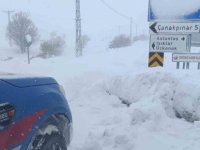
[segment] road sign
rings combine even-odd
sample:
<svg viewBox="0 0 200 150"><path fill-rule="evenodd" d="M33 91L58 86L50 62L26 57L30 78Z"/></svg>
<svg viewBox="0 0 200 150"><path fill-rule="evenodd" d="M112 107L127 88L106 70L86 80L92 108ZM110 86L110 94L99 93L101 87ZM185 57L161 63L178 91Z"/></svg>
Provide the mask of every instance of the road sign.
<svg viewBox="0 0 200 150"><path fill-rule="evenodd" d="M150 36L150 51L159 52L190 52L191 44L191 36L189 35L176 35L170 34L172 35L166 34L162 35L158 34L154 34Z"/></svg>
<svg viewBox="0 0 200 150"><path fill-rule="evenodd" d="M184 34L185 32L185 34L198 33L200 32L200 22L186 22L188 23L180 22L181 23L175 22L155 22L150 24L150 33L167 33L176 34L180 33Z"/></svg>
<svg viewBox="0 0 200 150"><path fill-rule="evenodd" d="M172 61L175 62L200 62L200 53L174 53L172 56Z"/></svg>
<svg viewBox="0 0 200 150"><path fill-rule="evenodd" d="M164 57L164 53L156 52L150 52L149 55L149 62L148 66L151 67L163 67Z"/></svg>

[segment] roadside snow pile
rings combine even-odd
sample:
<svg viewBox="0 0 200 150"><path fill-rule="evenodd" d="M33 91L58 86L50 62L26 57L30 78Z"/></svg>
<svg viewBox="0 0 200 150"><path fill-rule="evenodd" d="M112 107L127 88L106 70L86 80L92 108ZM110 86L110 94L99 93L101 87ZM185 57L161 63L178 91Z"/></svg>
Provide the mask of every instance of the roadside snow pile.
<svg viewBox="0 0 200 150"><path fill-rule="evenodd" d="M134 104L134 105L138 102L140 102L146 99L152 99L153 104L155 102L161 103L166 112L168 116L172 117L176 116L177 117L186 119L188 121L192 122L200 119L200 88L195 87L191 85L185 85L179 82L177 78L174 78L171 74L165 73L155 73L153 74L145 73L137 76L135 78L118 76L119 77L114 78L108 83L106 88L108 92L112 95L116 95L122 102L129 105ZM136 114L138 113L140 112L136 112ZM141 118L143 117L138 117Z"/></svg>
<svg viewBox="0 0 200 150"><path fill-rule="evenodd" d="M154 14L155 12L156 17L164 19L170 17L172 19L179 17L184 17L182 16L187 15L194 12L198 11L198 10L200 7L200 0L174 0L161 0L163 1L157 0L151 0L151 6L153 10Z"/></svg>
<svg viewBox="0 0 200 150"><path fill-rule="evenodd" d="M96 72L83 75L67 82L65 87L72 107L74 122L74 138L69 150L152 150L158 149L167 150L188 150L186 149L198 150L200 146L200 134L195 134L200 132L200 122L194 120L199 120L200 116L198 109L200 105L200 99L199 87L186 84L180 83L178 79L169 73L163 73L159 72L155 73L145 73L132 77L123 75L121 76L113 76L109 77ZM125 105L126 101L130 105ZM125 102L121 103L123 99ZM194 123L187 122L189 121L194 122Z"/></svg>

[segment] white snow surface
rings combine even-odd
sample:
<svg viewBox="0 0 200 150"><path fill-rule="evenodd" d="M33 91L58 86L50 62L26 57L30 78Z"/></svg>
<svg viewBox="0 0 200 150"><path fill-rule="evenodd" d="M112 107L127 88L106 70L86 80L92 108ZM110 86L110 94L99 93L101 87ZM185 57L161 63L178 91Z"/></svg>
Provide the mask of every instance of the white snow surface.
<svg viewBox="0 0 200 150"><path fill-rule="evenodd" d="M25 55L18 55L12 59L5 61L1 60L1 57L10 57L11 53L4 53L4 56L0 55L0 72L9 72L19 74L30 74L42 76L51 76L57 79L65 88L67 98L71 108L73 117L73 126L74 130L72 142L69 147L69 150L161 150L199 150L200 144L200 121L196 121L192 123L176 117L175 110L179 113L186 112L192 113L196 118L200 117L200 90L199 79L200 72L196 69L198 64L191 64L191 70L175 70L176 64L172 63L170 54L165 56L165 64L164 68L156 68L150 69L147 67L148 57L148 41L134 43L132 47L117 49L107 49L105 44L95 42L84 49L83 57L77 58L68 55L47 59L34 58L28 66L27 59ZM121 102L121 99L131 104L129 107Z"/></svg>
<svg viewBox="0 0 200 150"><path fill-rule="evenodd" d="M151 6L153 10L154 14L155 12L156 17L163 19L168 18L174 19L176 18L183 17L185 15L189 15L187 14L193 13L199 10L200 8L200 0L162 0L162 2L159 0L150 0Z"/></svg>

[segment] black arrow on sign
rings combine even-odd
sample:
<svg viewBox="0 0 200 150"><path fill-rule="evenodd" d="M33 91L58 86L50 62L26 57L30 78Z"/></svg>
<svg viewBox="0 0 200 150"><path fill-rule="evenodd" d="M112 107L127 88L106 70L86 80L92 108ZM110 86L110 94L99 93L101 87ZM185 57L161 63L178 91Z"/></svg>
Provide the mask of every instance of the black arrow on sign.
<svg viewBox="0 0 200 150"><path fill-rule="evenodd" d="M157 33L157 31L155 27L156 27L157 23L155 23L151 25L150 28L154 33Z"/></svg>
<svg viewBox="0 0 200 150"><path fill-rule="evenodd" d="M152 45L153 51L155 48L155 41Z"/></svg>
<svg viewBox="0 0 200 150"><path fill-rule="evenodd" d="M185 38L184 36L183 38L180 39L184 41L185 39Z"/></svg>

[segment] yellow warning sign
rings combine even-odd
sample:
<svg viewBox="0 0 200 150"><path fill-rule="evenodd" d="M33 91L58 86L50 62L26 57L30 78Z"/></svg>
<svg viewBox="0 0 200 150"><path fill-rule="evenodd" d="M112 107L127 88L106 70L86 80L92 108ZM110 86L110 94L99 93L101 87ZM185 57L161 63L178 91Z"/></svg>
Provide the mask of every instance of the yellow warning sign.
<svg viewBox="0 0 200 150"><path fill-rule="evenodd" d="M158 52L150 52L149 55L149 65L147 66L152 67L163 67L164 59L164 53Z"/></svg>

